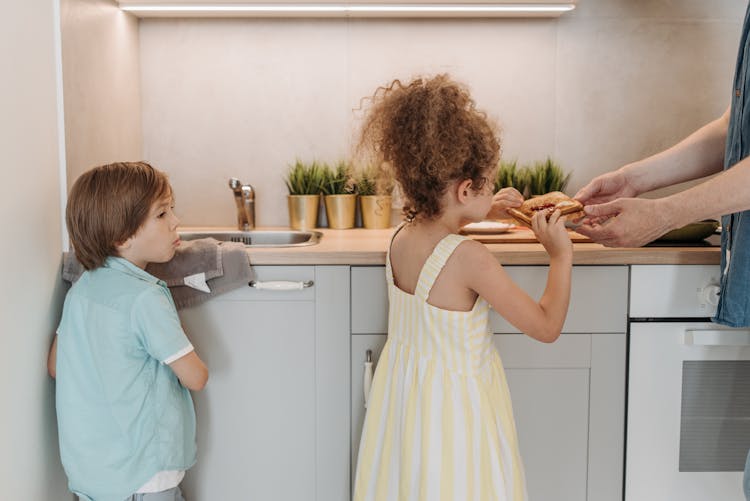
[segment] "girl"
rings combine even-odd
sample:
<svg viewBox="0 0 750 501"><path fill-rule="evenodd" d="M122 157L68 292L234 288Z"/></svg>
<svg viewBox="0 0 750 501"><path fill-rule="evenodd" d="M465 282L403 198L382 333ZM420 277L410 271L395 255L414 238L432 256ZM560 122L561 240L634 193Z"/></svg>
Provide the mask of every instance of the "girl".
<svg viewBox="0 0 750 501"><path fill-rule="evenodd" d="M463 224L484 219L493 204L492 181L499 156L499 144L494 130L464 88L442 75L429 79L417 79L405 85L397 80L376 92L359 143L392 167L404 194L406 222L396 229L387 254L386 267L390 306L388 338L374 376L359 451L353 500L477 500L520 501L527 497L509 393L501 360L493 344L487 320L490 306L528 336L547 343L558 338L568 309L573 248L557 211L547 221L542 213L533 218L532 228L551 258L546 289L538 304L518 287L483 244L457 235ZM497 198L496 204L515 204L514 196Z"/></svg>

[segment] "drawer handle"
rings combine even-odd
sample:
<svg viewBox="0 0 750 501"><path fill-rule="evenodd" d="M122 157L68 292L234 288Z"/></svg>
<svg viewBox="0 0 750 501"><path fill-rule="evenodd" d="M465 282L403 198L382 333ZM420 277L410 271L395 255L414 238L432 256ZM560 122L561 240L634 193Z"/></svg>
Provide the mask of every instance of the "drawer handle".
<svg viewBox="0 0 750 501"><path fill-rule="evenodd" d="M292 281L266 281L262 282L256 281L250 281L248 285L256 289L261 290L286 291L300 290L314 286L314 281L300 281L296 282Z"/></svg>
<svg viewBox="0 0 750 501"><path fill-rule="evenodd" d="M750 346L750 331L746 330L740 330L736 331L715 329L711 330L698 330L686 329L683 338L683 345L702 346Z"/></svg>
<svg viewBox="0 0 750 501"><path fill-rule="evenodd" d="M372 381L373 374L372 365L372 351L367 349L366 354L366 360L364 366L363 388L364 394L364 407L367 408Z"/></svg>

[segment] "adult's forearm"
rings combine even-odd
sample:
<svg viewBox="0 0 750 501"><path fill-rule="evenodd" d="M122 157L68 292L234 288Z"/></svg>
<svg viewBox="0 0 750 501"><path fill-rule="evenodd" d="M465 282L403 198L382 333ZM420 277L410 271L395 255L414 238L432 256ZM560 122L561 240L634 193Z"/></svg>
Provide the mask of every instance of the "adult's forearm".
<svg viewBox="0 0 750 501"><path fill-rule="evenodd" d="M715 177L694 187L661 200L664 205L663 212L672 218L672 227L680 227L691 222L701 220L719 214L723 215L741 211L750 210L750 156L740 162L730 169Z"/></svg>
<svg viewBox="0 0 750 501"><path fill-rule="evenodd" d="M725 147L729 121L729 108L722 116L702 127L675 145L668 149L622 168L631 184L640 193L707 176L721 171L723 166Z"/></svg>

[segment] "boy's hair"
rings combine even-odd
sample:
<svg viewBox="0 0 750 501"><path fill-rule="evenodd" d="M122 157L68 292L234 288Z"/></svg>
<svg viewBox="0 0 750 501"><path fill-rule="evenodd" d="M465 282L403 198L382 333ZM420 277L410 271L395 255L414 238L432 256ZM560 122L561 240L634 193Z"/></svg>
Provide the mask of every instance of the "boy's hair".
<svg viewBox="0 0 750 501"><path fill-rule="evenodd" d="M167 175L145 162L119 162L93 168L80 176L75 182L69 195L66 211L66 222L76 257L86 270L92 270L102 266L107 257L117 255L116 246L134 235L145 221L154 202L172 194Z"/></svg>
<svg viewBox="0 0 750 501"><path fill-rule="evenodd" d="M417 216L429 219L439 216L443 210L438 201L452 181L470 179L474 189L480 189L488 181L484 178L497 166L500 151L497 127L490 123L485 114L477 109L466 88L451 80L448 75L442 74L429 79L417 78L404 85L397 79L386 87L379 87L371 98L372 107L364 123L358 148L374 155L375 162L385 162L392 168L406 198L404 213L409 221Z"/></svg>

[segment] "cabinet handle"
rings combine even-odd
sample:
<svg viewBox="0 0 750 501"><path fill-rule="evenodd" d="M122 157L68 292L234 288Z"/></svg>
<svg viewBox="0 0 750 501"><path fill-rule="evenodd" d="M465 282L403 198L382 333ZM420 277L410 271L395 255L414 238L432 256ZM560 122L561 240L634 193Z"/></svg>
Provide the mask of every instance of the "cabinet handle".
<svg viewBox="0 0 750 501"><path fill-rule="evenodd" d="M259 290L289 291L294 290L300 290L314 286L314 281L300 281L296 282L290 281L268 281L262 282L254 281L250 281L248 285Z"/></svg>
<svg viewBox="0 0 750 501"><path fill-rule="evenodd" d="M746 330L724 330L716 329L708 330L686 329L683 336L683 345L706 346L750 346L750 331Z"/></svg>
<svg viewBox="0 0 750 501"><path fill-rule="evenodd" d="M367 408L369 397L370 390L372 382L373 373L372 368L372 351L367 349L366 354L366 360L364 366L363 388L364 394L364 407Z"/></svg>

